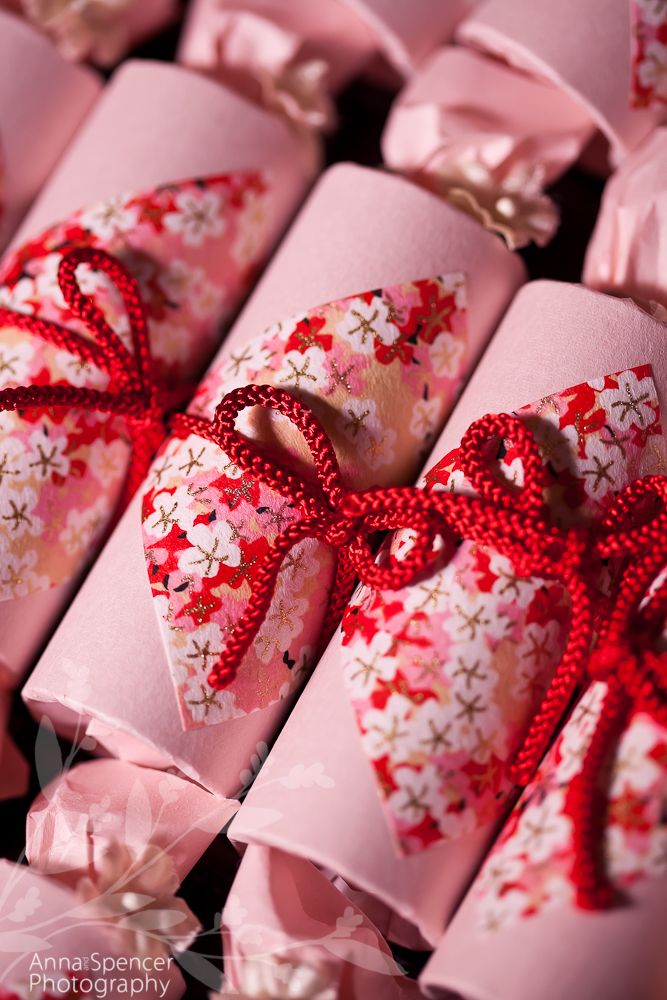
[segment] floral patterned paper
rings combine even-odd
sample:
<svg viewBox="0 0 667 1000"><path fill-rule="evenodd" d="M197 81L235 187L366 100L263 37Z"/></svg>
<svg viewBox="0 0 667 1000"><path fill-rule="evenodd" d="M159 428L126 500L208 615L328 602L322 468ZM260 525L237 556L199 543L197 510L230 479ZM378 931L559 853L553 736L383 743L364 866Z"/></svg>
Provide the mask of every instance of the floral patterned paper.
<svg viewBox="0 0 667 1000"><path fill-rule="evenodd" d="M117 197L80 212L5 257L0 264L0 305L28 314L36 314L89 337L85 327L70 314L57 283L57 268L64 252L75 246L101 247L122 259L139 282L148 318L151 345L160 375L168 387L184 386L195 377L214 347L221 325L245 292L254 269L268 248L267 215L271 210L269 181L259 174L240 173L164 186L142 195ZM127 467L129 448L123 421L92 412L28 410L20 414L0 413L0 599L6 600L53 586L75 575L92 551L115 507ZM0 387L33 384L70 384L100 389L107 386L107 375L73 356L11 326L0 328ZM106 277L82 267L78 274L83 291L91 294L128 347L129 328L121 298Z"/></svg>
<svg viewBox="0 0 667 1000"><path fill-rule="evenodd" d="M308 540L295 547L285 560L269 612L232 685L220 692L207 685L207 676L246 606L261 559L282 529L300 517L289 502L235 467L218 447L192 435L185 440L171 439L155 462L143 510L143 530L149 578L185 728L214 724L266 707L283 698L301 682L317 646L332 580L332 554L319 542ZM217 404L231 389L250 383L269 383L287 388L314 408L335 444L345 482L354 487L411 480L447 413L469 364L463 277L455 275L388 287L337 301L275 326L245 346L224 352L194 398L193 412L211 419ZM276 445L276 431L281 439L276 454L287 453L299 462L298 438L285 418L255 410L242 413L236 425L246 433Z"/></svg>
<svg viewBox="0 0 667 1000"><path fill-rule="evenodd" d="M568 598L559 582L518 578L509 559L464 540L448 563L423 580L398 591L361 591L344 617L344 674L365 752L373 768L388 822L401 853L413 853L441 840L463 836L507 810L512 787L505 774L506 763L514 757L564 648L569 622ZM550 477L546 498L554 515L563 524L588 517L607 506L617 490L636 477L665 469L665 453L657 396L648 365L586 382L518 411L534 432ZM459 468L457 451L446 456L425 478L435 489L468 490ZM500 469L510 482L521 482L521 463L510 442L505 442Z"/></svg>
<svg viewBox="0 0 667 1000"><path fill-rule="evenodd" d="M557 907L574 905L574 888L571 878L573 824L565 809L567 788L580 769L601 708L606 686L599 682L588 688L541 767L535 781L524 793L485 863L474 890L480 930L491 933L518 920ZM613 882L621 889L630 891L638 881L650 878L667 878L667 731L649 716L640 712L632 717L616 749L609 797L605 842L606 868Z"/></svg>
<svg viewBox="0 0 667 1000"><path fill-rule="evenodd" d="M636 107L648 107L654 104L667 103L667 0L631 0L632 34L632 80L631 103Z"/></svg>

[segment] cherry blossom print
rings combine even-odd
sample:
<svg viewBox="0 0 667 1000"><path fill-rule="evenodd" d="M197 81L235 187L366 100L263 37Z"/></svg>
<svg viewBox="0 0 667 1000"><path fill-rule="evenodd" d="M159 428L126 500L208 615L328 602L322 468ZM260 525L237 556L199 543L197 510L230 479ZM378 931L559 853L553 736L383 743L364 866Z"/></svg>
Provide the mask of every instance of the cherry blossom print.
<svg viewBox="0 0 667 1000"><path fill-rule="evenodd" d="M579 701L535 778L520 799L486 861L474 891L479 925L487 933L549 909L574 905L575 889L571 878L573 857L573 824L567 809L567 790L574 776L579 772L602 707L606 686L600 682L592 684ZM612 770L604 840L605 867L617 889L628 891L641 879L667 878L667 731L647 715L639 712L631 718L616 748Z"/></svg>
<svg viewBox="0 0 667 1000"><path fill-rule="evenodd" d="M268 243L267 219L271 208L270 182L260 174L239 173L163 186L145 194L117 196L76 214L6 256L0 264L0 304L25 314L35 314L85 336L90 336L67 306L57 281L59 263L67 250L82 246L104 249L124 261L139 284L148 320L150 343L161 380L172 390L193 380L213 350L220 329L244 294ZM0 547L4 570L0 576L0 599L6 600L55 585L75 575L93 553L111 520L128 467L129 441L123 420L94 412L28 411L0 414ZM63 384L104 390L109 378L92 364L11 326L0 329L0 386ZM130 347L128 320L119 294L105 275L82 267L78 273L82 290L92 296L119 337ZM256 251L244 259L238 257L237 244L245 232Z"/></svg>
<svg viewBox="0 0 667 1000"><path fill-rule="evenodd" d="M289 501L238 468L216 445L192 435L167 441L154 463L143 505L143 535L149 580L185 729L214 724L267 707L287 696L302 683L317 651L333 578L333 556L324 544L310 539L297 545L284 560L269 611L233 682L222 691L214 690L206 680L245 609L264 556L282 531L302 517ZM333 440L345 480L352 488L411 481L454 401L466 371L468 355L463 276L450 275L383 288L324 305L272 327L246 345L225 347L195 395L190 411L211 420L218 402L232 389L252 383L278 385L310 405ZM241 413L236 427L310 474L302 443L285 417L256 409ZM436 370L435 359L442 337L456 345L457 366Z"/></svg>
<svg viewBox="0 0 667 1000"><path fill-rule="evenodd" d="M667 0L631 0L632 22L632 66L631 103L636 107L648 107L655 104L667 103Z"/></svg>
<svg viewBox="0 0 667 1000"><path fill-rule="evenodd" d="M343 618L343 672L363 746L373 770L390 829L400 853L410 854L441 840L455 838L499 817L508 810L514 788L506 775L507 763L515 757L564 649L569 623L569 600L560 582L518 577L509 559L479 544L463 541L447 561L443 555L430 574L397 591L359 590ZM547 472L546 500L555 519L566 526L603 512L620 488L636 477L665 470L665 449L656 390L648 365L582 384L545 398L517 412L535 434ZM458 451L445 456L425 477L429 488L471 492L460 470ZM511 442L503 442L497 471L511 484L522 485L524 470ZM410 549L410 539L405 532L393 541L397 559Z"/></svg>

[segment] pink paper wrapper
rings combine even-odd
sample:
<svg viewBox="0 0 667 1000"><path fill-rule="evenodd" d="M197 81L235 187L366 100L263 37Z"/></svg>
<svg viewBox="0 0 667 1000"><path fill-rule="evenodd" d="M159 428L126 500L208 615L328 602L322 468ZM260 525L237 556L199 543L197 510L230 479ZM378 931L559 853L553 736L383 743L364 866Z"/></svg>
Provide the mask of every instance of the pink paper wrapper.
<svg viewBox="0 0 667 1000"><path fill-rule="evenodd" d="M115 0L83 0L77 3L66 2L55 6L47 0L4 0L4 5L22 16L51 39L65 58L71 61L87 60L105 67L113 65L132 47L159 30L176 18L178 11L178 0L129 0L119 3Z"/></svg>
<svg viewBox="0 0 667 1000"><path fill-rule="evenodd" d="M457 38L461 42L483 50L536 77L549 81L577 101L610 143L610 163L615 167L664 117L664 110L632 108L630 103L631 81L630 6L627 0L600 0L594 12L584 17L579 0L565 0L557 5L543 0L487 0L459 27Z"/></svg>
<svg viewBox="0 0 667 1000"><path fill-rule="evenodd" d="M101 82L94 72L68 64L47 40L12 15L0 10L0 249L4 247L94 102L101 89Z"/></svg>
<svg viewBox="0 0 667 1000"><path fill-rule="evenodd" d="M184 982L171 957L146 957L142 959L123 947L123 942L77 894L29 868L1 860L0 865L0 939L2 946L0 961L0 990L8 1000L22 1000L26 997L42 998L64 994L67 989L66 980L70 979L72 990L88 988L88 979L98 980L97 995L113 995L119 979L140 978L142 991L148 997L176 1000L184 994ZM128 964L131 958L135 967Z"/></svg>
<svg viewBox="0 0 667 1000"><path fill-rule="evenodd" d="M135 859L153 848L170 859L180 880L184 878L238 808L238 803L217 798L197 786L174 775L110 759L80 764L59 776L44 789L28 811L26 833L26 855L31 865L45 874L52 874L73 888L91 865L98 866L111 845L123 845Z"/></svg>
<svg viewBox="0 0 667 1000"><path fill-rule="evenodd" d="M329 871L337 871L349 885L375 896L415 926L430 944L438 939L483 856L505 807L503 798L473 806L474 794L456 784L469 762L477 760L465 732L458 733L448 708L473 699L466 676L446 674L447 663L470 665L476 632L459 635L451 652L434 650L447 694L432 720L434 733L447 724L453 755L464 750L441 774L453 776L453 784L437 791L457 808L442 820L428 824L425 804L411 819L413 829L399 828L392 812L397 808L389 794L381 796L363 746L376 766L372 732L359 736L344 677L355 692L351 656L358 656L357 664L379 661L371 655L335 636L231 827L230 834L236 841L273 846L308 858ZM574 286L538 282L519 292L467 387L429 461L428 468L456 447L470 422L486 413L507 412L530 400L548 400L550 395L606 373L649 364L660 399L667 376L667 350L662 327L634 305ZM442 599L424 612L436 622L437 637L443 629L439 613L460 601L471 620L484 607L474 586L468 598L465 581L453 580L440 583ZM486 678L512 666L509 647L497 660L490 650L503 648L496 641L485 651L476 646L477 672ZM488 712L489 731L480 731L487 741L501 740L495 754L508 753L502 712ZM436 817L427 767L413 775L413 784ZM385 649L380 668L400 692L402 680L394 675L392 652ZM389 750L383 775L389 787L399 778ZM532 676L543 663L524 654L522 663ZM396 704L396 726L406 737L411 730ZM539 365L516 366L516 358L539 358ZM375 726L379 734L389 721L378 712ZM448 630L458 621L450 607ZM407 593L397 595L397 603L408 605ZM429 650L420 646L419 656L428 661ZM505 611L511 616L512 598L507 597ZM530 707L531 696L527 692L523 711ZM422 635L429 636L427 618ZM491 784L503 794L502 783ZM372 728L364 715L363 728ZM359 614L373 614L368 607Z"/></svg>
<svg viewBox="0 0 667 1000"><path fill-rule="evenodd" d="M149 313L149 333L162 375L171 386L194 381L219 339L219 330L247 291L249 282L305 191L314 171L313 146L284 123L220 86L180 68L149 62L129 62L117 73L28 216L14 242L15 256L3 260L2 303L21 311L34 311L70 326L55 280L59 248L78 239L70 233L83 233L82 240L120 255L145 284L142 291ZM0 671L15 681L36 653L71 594L78 575L97 542L86 528L76 543L35 535L36 557L30 565L17 549L13 565L17 583L0 603ZM100 529L108 523L127 461L127 442L118 438L113 444L116 466L91 493L81 484L74 493L68 480L55 502L69 520L78 519L78 532L92 516ZM54 378L73 380L71 356L33 344L34 356L28 351L25 334L6 329L3 342L14 367L4 368L6 385L27 381L46 365ZM36 500L29 529L36 528L43 483L27 483L38 468L27 461L20 478ZM104 279L94 289L113 326L127 321L121 304L103 300ZM29 425L9 415L3 417L6 439L31 433ZM39 553L60 553L56 573L44 565ZM79 412L62 430L87 423ZM78 370L86 385L101 375ZM108 417L95 417L106 435L110 432ZM91 465L95 443L82 460ZM42 238L41 230L61 224ZM4 498L3 509L8 511L12 498ZM19 480L11 479L3 485L13 488Z"/></svg>
<svg viewBox="0 0 667 1000"><path fill-rule="evenodd" d="M28 783L28 767L7 732L12 697L11 692L0 690L0 800L21 796L26 792Z"/></svg>
<svg viewBox="0 0 667 1000"><path fill-rule="evenodd" d="M288 68L321 63L324 74L321 84L325 94L334 94L355 76L375 52L375 33L358 18L352 10L339 0L325 0L315 6L307 0L293 0L289 5L276 0L247 0L232 7L219 0L194 0L190 7L179 45L178 60L184 64L200 71L226 76L231 73L247 84L249 78L259 85L278 81Z"/></svg>
<svg viewBox="0 0 667 1000"><path fill-rule="evenodd" d="M377 928L311 864L277 850L250 846L245 853L223 911L223 940L228 987L248 996L307 996L316 1000L363 1000L372 995L388 1000L406 1000L420 996L417 984L401 974Z"/></svg>
<svg viewBox="0 0 667 1000"><path fill-rule="evenodd" d="M485 226L501 234L512 247L531 241L546 243L558 222L555 207L543 195L544 188L575 162L594 128L588 113L567 92L544 80L519 72L505 64L465 48L444 47L427 62L396 99L382 138L383 159L391 169L404 173L476 216Z"/></svg>
<svg viewBox="0 0 667 1000"><path fill-rule="evenodd" d="M630 295L649 305L658 303L667 309L667 129L657 129L653 135L622 164L606 185L599 215L586 255L583 279L588 286L613 293Z"/></svg>
<svg viewBox="0 0 667 1000"><path fill-rule="evenodd" d="M158 590L159 603L153 609L146 573L160 556L148 548L148 564L142 550L140 505L138 499L129 509L25 689L25 697L36 712L45 711L63 732L70 731L80 717L108 751L153 766L174 766L209 789L230 796L249 780L248 764L256 746L271 738L294 700L275 690L273 678L286 668L282 651L271 652L271 668L261 668L274 686L263 704L211 709L203 705L205 675L187 679L203 688L199 715L189 719L179 685L180 717L158 619L168 608ZM278 317L297 315L321 302L335 303L316 317L336 315L348 308L350 294L359 289L395 288L419 275L464 275L467 298L466 342L471 366L521 278L521 263L472 221L409 183L371 171L343 164L325 175L242 314L220 359L214 365L195 404L199 412L212 413L226 365L241 353L262 344L260 332ZM405 426L390 466L373 469L365 457L355 475L361 485L377 477L411 478L416 470L415 443L404 449L410 434ZM368 371L375 373L371 397L382 403L382 429L393 428L397 411L381 399L389 370L371 362ZM335 438L343 448L343 467L348 469L360 445L336 430ZM309 629L317 628L327 590L313 603L303 605L301 616L309 608ZM123 580L123 586L114 594L113 610L108 601L109 580ZM200 610L193 596L193 622L204 622L207 600ZM330 564L323 563L317 578L320 589L330 577ZM239 384L251 379L233 363L230 367ZM370 299L356 307L372 316L373 292ZM141 653L141 686L136 683L138 649ZM202 657L207 636L195 633ZM256 511L244 523L244 531L256 521ZM169 640L168 619L162 618L162 631ZM287 336L291 328L286 325L273 336ZM217 623L207 638L215 639ZM289 657L298 656L290 645ZM282 596L295 596L288 588ZM380 228L386 236L378 242Z"/></svg>

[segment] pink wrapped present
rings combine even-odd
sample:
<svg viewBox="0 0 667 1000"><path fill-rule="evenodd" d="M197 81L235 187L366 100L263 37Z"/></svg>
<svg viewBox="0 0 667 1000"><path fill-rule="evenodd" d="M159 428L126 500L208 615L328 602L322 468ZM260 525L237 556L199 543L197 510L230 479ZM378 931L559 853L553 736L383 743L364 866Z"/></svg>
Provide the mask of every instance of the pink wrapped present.
<svg viewBox="0 0 667 1000"><path fill-rule="evenodd" d="M531 719L563 653L569 622L566 587L557 561L553 579L530 578L493 546L467 541L447 553L436 570L399 590L362 590L356 597L230 828L235 841L273 846L311 860L409 921L429 944L437 942L515 796L507 771L527 738ZM632 304L573 286L538 281L519 292L457 405L428 463L428 483L447 487L442 500L466 486L463 475L472 438L460 454L455 450L472 421L487 413L505 413L530 399L539 401L517 412L534 432L544 456L535 463L549 483L549 507L565 524L582 525L604 512L616 490L635 477L666 469L659 401L667 374L667 351L663 327ZM522 459L508 430L503 470L510 481L521 481ZM563 683L556 705L568 700L573 688ZM537 360L517 367L516 358Z"/></svg>
<svg viewBox="0 0 667 1000"><path fill-rule="evenodd" d="M64 0L55 4L49 0L2 0L2 4L22 16L38 29L50 37L65 58L71 61L88 60L104 67L112 66L132 47L163 28L176 18L178 10L178 0Z"/></svg>
<svg viewBox="0 0 667 1000"><path fill-rule="evenodd" d="M294 120L323 126L331 119L330 97L370 64L378 52L403 76L409 76L436 45L447 41L458 23L470 10L475 0L447 0L446 4L429 0L419 0L408 7L399 0L320 0L316 5L306 0L247 0L232 3L227 0L193 0L179 50L179 61L196 69L235 81L243 90L273 106L279 106Z"/></svg>
<svg viewBox="0 0 667 1000"><path fill-rule="evenodd" d="M15 680L37 652L109 525L125 480L127 494L138 467L162 436L157 417L175 391L187 394L218 341L220 334L308 184L314 168L311 145L280 121L211 81L160 63L128 63L118 72L26 220L10 252L0 264L2 320L2 388L31 384L52 384L115 393L111 414L74 407L51 415L36 407L23 415L2 414L0 508L5 566L0 592L0 671ZM151 348L152 362L142 367L124 351L130 331L127 311L137 292L112 262L119 259L137 281L142 305L133 315L134 350ZM66 302L59 267L76 248L113 254L113 261L88 258L93 269L73 268ZM101 315L82 321L77 285L111 325L111 362L100 339ZM146 421L143 429L115 416L126 403L128 386L138 387ZM60 325L71 333L33 336L34 324L23 313ZM78 334L97 337L94 351ZM218 125L210 135L211 117ZM133 464L126 480L130 453Z"/></svg>
<svg viewBox="0 0 667 1000"><path fill-rule="evenodd" d="M28 811L26 835L26 855L31 865L73 887L92 870L103 870L106 856L112 851L124 851L134 864L141 858L151 858L146 871L167 872L180 883L238 808L238 803L215 797L201 788L174 775L110 759L84 763L64 772L46 786Z"/></svg>
<svg viewBox="0 0 667 1000"><path fill-rule="evenodd" d="M354 906L310 863L270 848L248 847L223 910L223 933L226 985L220 997L239 995L246 997L299 998L306 1000L362 1000L372 995L392 1000L407 1000L420 996L417 984L402 975L381 935L364 914Z"/></svg>
<svg viewBox="0 0 667 1000"><path fill-rule="evenodd" d="M654 134L619 167L606 186L595 230L587 251L583 279L589 286L614 293L631 295L660 316L667 317L667 312L656 310L656 305L667 311L667 129L657 129Z"/></svg>
<svg viewBox="0 0 667 1000"><path fill-rule="evenodd" d="M84 891L75 892L26 866L18 866L2 859L0 863L0 957L0 995L5 1000L48 1000L53 997L90 995L99 997L129 995L133 982L135 991L153 999L178 1000L184 993L184 983L172 957L154 946L162 941L152 932L147 910L126 912L123 928L118 926L118 916L105 907L105 898L87 899ZM165 896L162 911L153 910L152 915L171 925L174 939L178 927L183 927L182 913L174 906L180 901ZM143 921L131 921L132 913L146 913Z"/></svg>
<svg viewBox="0 0 667 1000"><path fill-rule="evenodd" d="M541 245L549 241L557 225L558 217L554 204L544 195L544 189L575 162L595 128L589 113L569 92L540 77L518 72L507 64L466 48L453 46L440 49L410 81L394 103L382 140L384 162L393 170L403 173L475 216L486 227L500 234L512 248L533 241Z"/></svg>
<svg viewBox="0 0 667 1000"><path fill-rule="evenodd" d="M234 623L242 614L271 539L301 516L279 494L245 475L214 441L198 435L227 391L251 382L266 382L316 404L318 415L335 441L344 480L356 487L410 481L522 275L520 262L472 220L403 180L343 164L325 175L281 248L195 396L191 409L196 432L173 436L156 459L142 499L132 504L25 688L25 697L34 712L45 712L65 734L82 722L110 753L155 767L172 766L218 794L231 795L248 781L250 759L274 735L316 655L333 579L333 560L326 546L314 538L303 541L284 570L271 613L273 623L247 651L238 679L226 690L217 690L208 680ZM305 450L284 420L255 412L242 423L253 439L270 440L276 434L299 464ZM123 581L109 604L109 581Z"/></svg>
<svg viewBox="0 0 667 1000"><path fill-rule="evenodd" d="M42 186L73 135L92 106L101 88L101 82L92 71L69 65L46 40L11 14L0 10L0 248L4 247Z"/></svg>
<svg viewBox="0 0 667 1000"><path fill-rule="evenodd" d="M564 0L556 4L543 0L485 0L458 29L458 41L483 51L534 77L550 83L573 98L609 142L609 162L615 167L665 116L665 108L639 108L633 105L633 65L631 39L631 3L626 0L601 0L584 17L580 0Z"/></svg>

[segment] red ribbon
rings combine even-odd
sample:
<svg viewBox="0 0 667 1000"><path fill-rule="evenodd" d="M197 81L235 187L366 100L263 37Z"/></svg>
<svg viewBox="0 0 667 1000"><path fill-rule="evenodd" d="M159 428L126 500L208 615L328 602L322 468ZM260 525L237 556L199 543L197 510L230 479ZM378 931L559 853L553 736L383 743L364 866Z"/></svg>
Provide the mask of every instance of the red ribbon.
<svg viewBox="0 0 667 1000"><path fill-rule="evenodd" d="M633 710L648 710L667 726L667 658L647 648L667 611L667 583L652 600L654 628L646 632L647 612L633 619L638 600L667 559L667 514L664 509L648 523L633 526L651 498L667 501L667 478L655 476L639 480L622 491L598 527L562 529L553 523L542 499L547 475L536 442L525 424L513 415L488 415L474 422L463 437L459 451L461 471L478 496L468 496L409 486L351 491L343 485L334 447L313 411L286 391L270 386L250 385L230 392L217 407L213 422L180 413L172 421L180 437L194 433L217 444L243 472L255 477L286 498L301 512L301 519L282 531L261 563L248 604L207 681L218 690L231 684L269 609L281 563L292 547L306 538L317 538L335 549L337 571L322 631L322 646L328 642L351 595L356 579L375 589L398 589L428 569L434 558L433 542L441 536L447 554L464 538L489 547L510 559L518 576L558 579L569 592L572 610L567 644L551 683L509 772L517 784L526 785L533 777L575 693L587 679L604 679L609 687L604 709L580 774L571 785L568 798L574 829L575 854L572 873L580 905L596 909L612 900L597 852L604 823L604 793L599 790L600 776L611 744ZM242 410L257 405L286 415L303 436L313 457L317 484L311 484L237 431L234 421ZM412 548L400 563L390 554L378 565L371 542L376 532L410 528L416 535ZM510 440L523 465L524 486L516 490L498 478L491 466L498 440ZM601 597L595 583L601 559L631 558L613 603ZM608 622L592 655L594 621L604 611Z"/></svg>
<svg viewBox="0 0 667 1000"><path fill-rule="evenodd" d="M145 311L136 280L117 259L103 250L82 247L69 250L63 255L58 268L58 283L67 304L74 316L85 324L94 339L89 339L38 316L23 314L7 308L0 308L0 326L16 327L68 351L83 361L94 365L110 376L108 389L103 391L68 385L22 386L0 390L0 410L5 411L58 407L92 410L119 415L126 419L133 452L119 508L126 504L143 480L154 452L163 437L166 405L156 374L151 353ZM130 322L132 353L123 344L91 297L82 292L77 279L77 268L84 264L107 275L121 295Z"/></svg>

